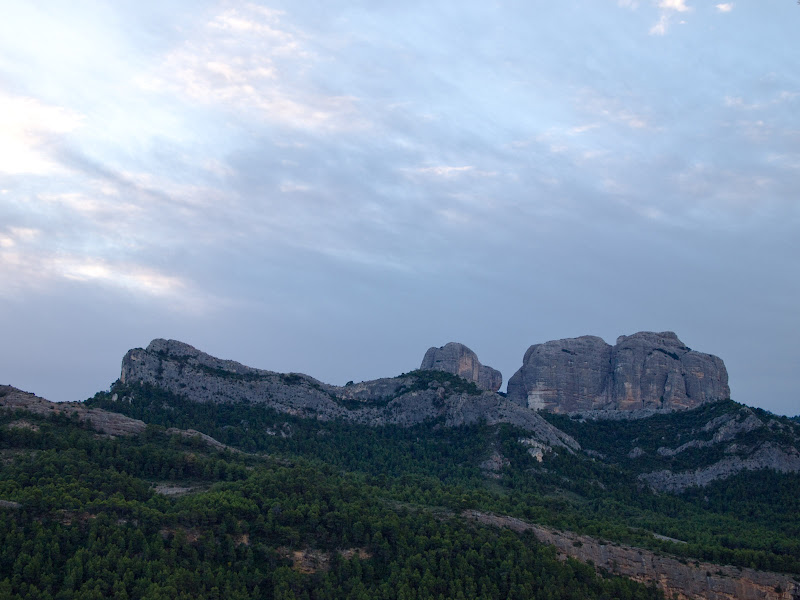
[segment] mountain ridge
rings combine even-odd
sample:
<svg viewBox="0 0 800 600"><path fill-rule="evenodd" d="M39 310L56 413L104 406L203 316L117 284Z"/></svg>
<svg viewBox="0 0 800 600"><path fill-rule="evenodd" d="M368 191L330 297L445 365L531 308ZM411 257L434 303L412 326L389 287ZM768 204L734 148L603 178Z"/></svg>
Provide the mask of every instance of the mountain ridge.
<svg viewBox="0 0 800 600"><path fill-rule="evenodd" d="M482 421L488 424L508 423L531 432L546 447L579 448L578 444L535 413L510 401L496 393L479 389L474 383L444 371L417 371L392 378L385 378L343 386L328 385L304 374L283 374L244 366L239 363L215 358L187 344L173 340L155 339L144 349L131 349L123 358L120 380L124 384L145 383L163 388L197 402L255 402L292 415L316 417L323 420L342 419L375 426L390 424L408 426L439 418L445 426L459 426Z"/></svg>
<svg viewBox="0 0 800 600"><path fill-rule="evenodd" d="M459 375L461 360L439 361L448 370L417 370L394 377L333 387L302 373L281 374L214 357L180 341L155 339L147 348L126 352L119 380L87 402L60 407L16 390L0 389L0 403L7 411L28 410L38 418L75 414L65 425L102 430L104 421L121 422L119 434L107 431L95 439L162 439L172 451L187 446L178 463L197 474L198 452L218 452L223 461L269 461L269 465L311 461L330 473L349 473L388 500L387 510L431 511L443 519L442 506L450 515L531 533L560 551L611 572L624 574L684 598L730 599L742 597L795 600L799 589L787 573L799 573L800 531L795 520L800 472L800 426L791 420L725 400L703 402L694 408L604 411L626 416L617 420L583 410L565 414L528 408L477 386L477 356L461 344L448 357L468 356L467 379ZM205 486L170 475L174 467L164 463L154 489L203 502ZM5 415L1 424L9 439L25 442L46 434L47 425L23 414ZM370 565L384 550L360 533L348 534L362 551L359 559ZM336 549L319 550L284 540L279 556L321 552L335 563ZM31 511L30 496L11 493L0 509ZM258 509L272 521L287 513L285 501ZM220 465L211 461L203 466L203 477L213 477ZM782 573L743 572L724 563ZM237 463L234 477L248 477L244 463ZM215 501L226 488L214 488L206 501ZM232 505L245 506L238 491L230 498ZM103 451L90 456L113 458L114 452ZM312 523L329 522L309 514Z"/></svg>

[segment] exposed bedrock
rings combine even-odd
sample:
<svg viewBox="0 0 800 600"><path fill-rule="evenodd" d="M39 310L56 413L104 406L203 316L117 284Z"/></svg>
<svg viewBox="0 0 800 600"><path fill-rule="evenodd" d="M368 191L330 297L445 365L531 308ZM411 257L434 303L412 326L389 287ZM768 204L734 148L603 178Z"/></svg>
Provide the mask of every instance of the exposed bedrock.
<svg viewBox="0 0 800 600"><path fill-rule="evenodd" d="M562 413L592 410L686 409L695 407L707 402L725 399L730 396L727 372L722 360L715 356L694 351L683 344L673 332L641 332L628 336L620 336L613 347L595 335L552 341L531 346L525 354L522 367L508 381L508 396L512 401L536 410L542 409Z"/></svg>
<svg viewBox="0 0 800 600"><path fill-rule="evenodd" d="M439 370L454 374L473 382L481 389L494 392L498 391L502 384L502 374L497 370L481 364L476 354L466 346L459 343L451 342L442 347L431 347L426 353L421 363L420 370Z"/></svg>

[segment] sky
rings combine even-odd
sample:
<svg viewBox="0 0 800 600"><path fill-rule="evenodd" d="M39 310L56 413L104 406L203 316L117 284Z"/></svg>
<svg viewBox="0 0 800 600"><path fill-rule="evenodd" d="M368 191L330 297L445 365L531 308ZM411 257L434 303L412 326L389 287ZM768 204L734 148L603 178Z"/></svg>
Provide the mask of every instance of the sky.
<svg viewBox="0 0 800 600"><path fill-rule="evenodd" d="M531 343L596 334L609 342L638 331L674 331L690 348L722 357L728 369L733 400L782 414L800 414L800 75L797 40L800 8L794 0L635 0L396 2L355 0L247 2L207 1L24 1L7 3L0 27L0 381L57 401L86 399L117 380L124 352L159 337L182 340L213 355L272 371L301 372L334 384L392 376L415 369L428 348L458 340L509 380Z"/></svg>

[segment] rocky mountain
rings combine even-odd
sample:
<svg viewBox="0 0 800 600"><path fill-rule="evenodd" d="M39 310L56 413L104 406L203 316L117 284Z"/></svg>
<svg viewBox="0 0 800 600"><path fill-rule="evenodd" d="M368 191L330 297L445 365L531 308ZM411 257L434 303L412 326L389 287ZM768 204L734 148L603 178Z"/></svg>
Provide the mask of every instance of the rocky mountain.
<svg viewBox="0 0 800 600"><path fill-rule="evenodd" d="M552 448L568 448L630 469L633 475L654 490L678 493L692 486L704 486L740 472L769 468L784 472L800 472L800 437L790 421L774 419L722 398L728 396L727 375L721 359L689 350L673 333L642 333L621 337L613 347L595 337L588 336L534 345L527 351L523 368L510 380L508 398L478 386L495 388L502 381L498 371L482 365L468 347L455 343L427 350L420 370L394 377L337 386L326 384L307 375L255 369L233 361L216 358L180 341L154 339L146 349L132 349L123 358L120 382L129 391L139 384L149 384L197 403L254 403L282 413L326 421L337 419L370 426L399 425L405 427L436 421L450 427L480 423L514 425L531 434L520 441L538 461ZM612 423L623 416L636 418L627 425ZM558 419L558 414L568 412L580 419ZM686 418L668 416L680 407ZM658 439L647 441L653 431L664 431ZM501 468L504 460L499 454L494 462ZM531 389L521 402L526 385ZM710 405L708 412L696 410Z"/></svg>
<svg viewBox="0 0 800 600"><path fill-rule="evenodd" d="M482 365L473 351L455 342L427 351L419 370L393 377L334 387L303 374L272 372L213 357L180 341L158 339L125 355L120 380L84 403L54 404L11 387L0 387L0 458L15 475L0 488L0 510L31 517L25 536L61 535L60 528L75 526L72 537L97 524L121 528L108 538L134 532L127 519L156 519L149 530L159 547L176 536L175 550L236 566L220 572L237 574L251 557L268 570L261 580L278 587L271 574L292 576L335 572L324 565L355 556L374 573L395 573L382 562L394 552L386 514L394 511L413 520L431 512L430 524L447 522L501 540L497 556L506 561L511 536L485 532L501 526L517 533L525 549L538 542L554 546L560 558L572 557L586 564L566 562L584 583L593 572L622 574L678 598L798 600L800 567L800 423L728 400L725 370L720 359L691 351L673 334L641 333L619 339L613 348L598 338L585 337L532 346L522 368L539 369L533 396L550 380L553 410L536 410L518 398L532 371L518 373L509 398L491 390L502 383L498 372ZM26 570L17 546L0 554L0 590L24 583L1 574ZM82 580L70 566L71 549L53 569L77 588ZM332 492L373 502L344 515ZM594 401L601 394L639 398L603 404ZM655 405L646 398L658 392L670 401ZM44 517L55 529L45 532L37 522ZM622 589L602 597L633 597ZM297 561L298 556L322 556L321 561ZM271 547L266 563L255 553ZM593 410L566 410L583 402ZM325 477L337 478L335 485L319 485ZM487 554L483 540L473 558ZM148 511L132 509L147 501ZM508 580L506 568L496 581Z"/></svg>
<svg viewBox="0 0 800 600"><path fill-rule="evenodd" d="M533 345L525 353L522 366L508 381L508 399L530 409L564 413L583 411L606 411L671 410L693 408L705 403L729 398L728 376L723 362L719 357L690 350L673 332L640 332L629 336L620 336L613 347L599 337L589 336L559 340Z"/></svg>
<svg viewBox="0 0 800 600"><path fill-rule="evenodd" d="M262 404L280 412L325 420L340 419L376 426L391 424L409 426L440 418L447 427L482 422L489 424L508 423L529 431L544 448L565 447L577 449L578 444L532 411L495 393L479 389L473 382L440 370L421 370L399 376L341 386L325 384L307 375L293 373L285 374L248 367L233 361L215 358L187 344L173 340L155 339L144 349L131 349L122 360L121 384L149 384L198 402L249 402ZM472 364L480 381L491 380L493 370L482 367L472 352L459 344L447 345L457 350L450 356L459 356L459 347L464 349L465 364ZM423 360L423 364L436 365L436 357L443 354L434 351L432 361ZM453 362L444 361L444 366L458 366Z"/></svg>
<svg viewBox="0 0 800 600"><path fill-rule="evenodd" d="M497 370L481 364L477 356L472 350L460 343L451 342L442 347L431 347L426 353L421 363L420 370L435 370L451 373L475 383L480 389L495 392L499 390L502 384L502 374Z"/></svg>

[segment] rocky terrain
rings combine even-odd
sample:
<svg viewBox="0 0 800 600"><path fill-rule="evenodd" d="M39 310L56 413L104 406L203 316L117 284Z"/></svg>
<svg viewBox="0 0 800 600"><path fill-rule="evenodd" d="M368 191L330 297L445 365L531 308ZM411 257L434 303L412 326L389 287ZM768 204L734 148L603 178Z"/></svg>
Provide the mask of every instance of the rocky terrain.
<svg viewBox="0 0 800 600"><path fill-rule="evenodd" d="M264 404L280 412L326 420L339 418L374 426L388 424L409 426L433 419L441 419L446 426L458 426L483 421L488 424L509 423L527 430L547 448L556 447L580 448L574 440L549 424L537 414L495 393L479 389L474 383L441 371L419 371L393 378L387 378L341 386L327 385L307 375L293 373L285 374L248 367L236 362L215 358L187 344L172 340L156 339L145 349L130 350L122 360L121 384L150 384L197 402L251 402ZM484 373L476 356L471 363L477 366L477 374Z"/></svg>
<svg viewBox="0 0 800 600"><path fill-rule="evenodd" d="M705 403L729 398L728 376L723 362L718 357L694 351L683 344L673 332L640 332L629 336L620 336L613 347L599 337L589 336L552 341L531 346L524 355L523 365L508 381L508 399L528 408L563 413L582 411L596 411L671 410L692 408Z"/></svg>
<svg viewBox="0 0 800 600"><path fill-rule="evenodd" d="M426 353L421 363L420 370L434 370L452 373L474 383L483 390L497 392L502 384L502 374L497 370L481 364L476 354L469 348L459 343L451 342L442 347L432 347Z"/></svg>
<svg viewBox="0 0 800 600"><path fill-rule="evenodd" d="M680 600L690 600L698 598L709 600L800 600L800 585L792 576L744 568L725 566L702 562L682 562L674 557L621 544L613 544L588 536L575 534L525 522L517 518L493 515L477 511L465 511L464 516L469 519L496 527L507 527L517 532L530 531L542 542L556 547L560 555L577 559L616 574L620 574L646 584L653 583L663 590L667 598L676 597Z"/></svg>
<svg viewBox="0 0 800 600"><path fill-rule="evenodd" d="M800 472L797 433L785 430L789 425L760 417L746 407L663 437L658 447L642 444L639 433L628 445L624 437L615 437L615 449L625 454L611 457L606 449L592 446L599 437L593 433L581 439L579 430L563 429L550 424L534 409L573 414L572 424L623 416L641 419L643 431L654 427L646 418L696 406L710 405L728 395L727 374L721 359L690 350L672 333L640 333L619 339L614 347L592 336L533 345L525 355L525 364L509 383L508 399L490 390L502 382L500 373L481 364L474 352L457 342L426 351L420 370L400 376L338 386L328 385L304 374L285 374L252 368L233 361L218 359L180 341L156 339L145 349L130 350L123 359L120 380L130 391L138 384L149 384L197 402L249 402L262 404L283 413L326 420L341 419L372 426L389 425L411 426L435 419L450 427L484 422L490 425L508 423L530 432L524 441L538 461L552 448L582 449L609 462L627 461L642 483L655 490L678 493L691 486L703 486L745 470L769 468L785 472ZM687 468L684 458L704 448L714 450ZM761 439L749 439L747 434L767 432Z"/></svg>
<svg viewBox="0 0 800 600"><path fill-rule="evenodd" d="M695 431L686 433L691 439L674 448L659 446L656 452L661 457L674 457L688 451L706 448L721 448L725 455L718 460L691 470L674 472L668 469L653 471L639 475L639 479L655 490L676 493L693 486L703 487L716 480L725 479L745 470L772 469L781 472L800 472L800 428L782 422L776 418L760 417L750 408L742 407L737 412L725 414L710 420L702 427ZM761 433L773 439L769 440L748 439L750 432ZM636 458L644 456L644 452L633 447L629 456Z"/></svg>
<svg viewBox="0 0 800 600"><path fill-rule="evenodd" d="M584 453L604 462L623 466L654 491L680 493L693 486L704 487L715 481L726 479L743 471L770 469L783 473L800 472L800 426L790 420L728 401L707 403L695 409L670 413L641 411L636 419L597 418L596 412L574 413L569 417L552 414L546 416L580 442Z"/></svg>
<svg viewBox="0 0 800 600"><path fill-rule="evenodd" d="M80 422L90 422L93 428L108 435L135 435L143 432L146 427L144 422L116 413L94 408L89 408L78 402L70 402L54 403L30 393L18 389L11 386L0 386L0 410L8 411L21 410L44 416L60 414L73 418Z"/></svg>
<svg viewBox="0 0 800 600"><path fill-rule="evenodd" d="M12 412L18 410L44 416L55 415L63 415L89 426L93 429L108 436L128 436L139 435L145 431L146 425L143 421L99 408L90 408L79 402L53 402L10 386L0 386L0 410ZM198 438L208 445L218 449L232 449L207 435L192 429L169 428L165 432L189 438ZM6 427L15 428L20 427L34 429L38 427L24 418L10 423Z"/></svg>

